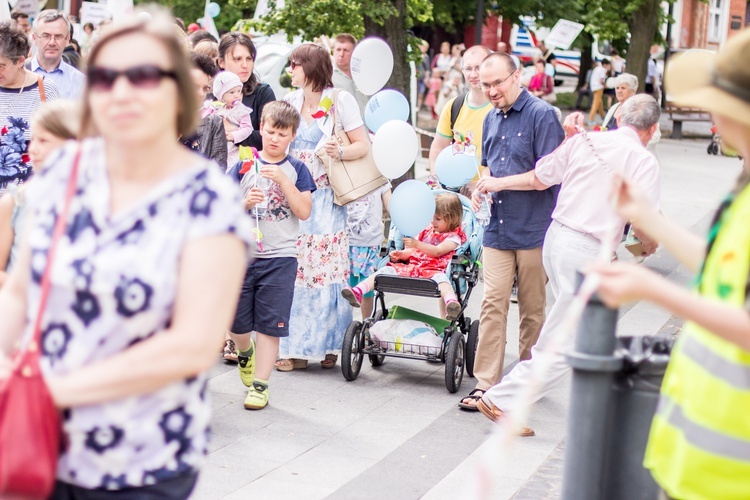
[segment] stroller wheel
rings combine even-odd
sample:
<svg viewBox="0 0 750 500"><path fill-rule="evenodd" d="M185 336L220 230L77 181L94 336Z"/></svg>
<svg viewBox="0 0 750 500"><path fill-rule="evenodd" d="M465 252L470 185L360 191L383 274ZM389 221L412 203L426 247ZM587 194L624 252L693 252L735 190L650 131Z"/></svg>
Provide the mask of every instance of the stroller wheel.
<svg viewBox="0 0 750 500"><path fill-rule="evenodd" d="M450 337L445 358L445 381L446 387L450 393L454 393L459 390L462 382L464 367L464 351L465 346L463 334L459 331L454 331Z"/></svg>
<svg viewBox="0 0 750 500"><path fill-rule="evenodd" d="M358 321L353 321L346 330L342 347L341 365L342 369L342 373L346 380L351 381L355 380L360 372L364 355L362 352L364 345L364 341L362 323Z"/></svg>
<svg viewBox="0 0 750 500"><path fill-rule="evenodd" d="M466 342L466 350L465 354L466 362L466 372L469 377L474 377L473 369L476 357L476 351L478 343L479 327L479 319L471 323Z"/></svg>
<svg viewBox="0 0 750 500"><path fill-rule="evenodd" d="M373 367L378 367L382 365L384 363L385 357L384 355L376 355L370 354L372 355L368 355L369 359L370 362Z"/></svg>

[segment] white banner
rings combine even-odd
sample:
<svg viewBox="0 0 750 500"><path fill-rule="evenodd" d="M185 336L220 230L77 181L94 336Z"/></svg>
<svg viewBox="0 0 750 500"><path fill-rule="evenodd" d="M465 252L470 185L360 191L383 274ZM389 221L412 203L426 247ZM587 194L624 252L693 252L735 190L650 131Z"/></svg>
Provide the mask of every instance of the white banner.
<svg viewBox="0 0 750 500"><path fill-rule="evenodd" d="M545 46L549 49L556 48L567 50L583 29L585 25L568 20L560 19L544 39Z"/></svg>
<svg viewBox="0 0 750 500"><path fill-rule="evenodd" d="M106 5L102 3L83 1L81 8L81 25L91 22L96 28L101 21L112 19L112 15Z"/></svg>

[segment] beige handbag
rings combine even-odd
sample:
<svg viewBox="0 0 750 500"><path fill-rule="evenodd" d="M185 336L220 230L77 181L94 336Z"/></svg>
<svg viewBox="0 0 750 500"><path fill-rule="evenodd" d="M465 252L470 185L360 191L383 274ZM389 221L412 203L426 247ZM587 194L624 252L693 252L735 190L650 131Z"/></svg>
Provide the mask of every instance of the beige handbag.
<svg viewBox="0 0 750 500"><path fill-rule="evenodd" d="M354 160L345 160L328 156L324 148L319 149L316 154L323 164L334 192L334 204L342 206L361 198L389 182L380 172L376 166L373 158L371 144L368 144L368 153L362 157ZM351 142L342 127L339 131L338 123L337 100L339 89L333 92L333 132L340 147L347 147Z"/></svg>

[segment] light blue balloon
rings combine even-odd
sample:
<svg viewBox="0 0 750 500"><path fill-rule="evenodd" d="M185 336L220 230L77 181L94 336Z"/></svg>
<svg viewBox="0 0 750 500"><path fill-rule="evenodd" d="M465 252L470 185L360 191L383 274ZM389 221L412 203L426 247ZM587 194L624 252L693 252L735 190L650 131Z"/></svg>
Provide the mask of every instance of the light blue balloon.
<svg viewBox="0 0 750 500"><path fill-rule="evenodd" d="M377 93L370 98L365 108L364 119L368 129L374 133L385 123L392 120L407 121L409 114L409 105L407 100L401 92L391 89L385 89Z"/></svg>
<svg viewBox="0 0 750 500"><path fill-rule="evenodd" d="M455 188L461 187L473 179L477 173L477 156L469 155L463 153L453 154L453 146L449 146L440 152L435 162L435 172L441 183L448 187Z"/></svg>
<svg viewBox="0 0 750 500"><path fill-rule="evenodd" d="M436 204L433 192L425 183L415 180L407 180L399 185L394 191L390 201L389 210L393 224L406 236L415 237L423 230L429 226L434 216Z"/></svg>
<svg viewBox="0 0 750 500"><path fill-rule="evenodd" d="M210 2L208 5L207 11L209 15L213 18L215 18L220 14L221 10L220 6L218 3L214 2Z"/></svg>

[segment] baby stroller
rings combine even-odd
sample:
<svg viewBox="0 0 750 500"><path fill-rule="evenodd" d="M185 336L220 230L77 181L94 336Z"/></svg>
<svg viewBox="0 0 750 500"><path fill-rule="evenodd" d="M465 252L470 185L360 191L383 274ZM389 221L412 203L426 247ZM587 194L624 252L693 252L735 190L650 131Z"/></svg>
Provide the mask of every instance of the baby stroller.
<svg viewBox="0 0 750 500"><path fill-rule="evenodd" d="M382 365L386 357L395 357L445 363L445 384L449 392L454 393L460 389L465 366L468 376L472 376L480 321L466 317L464 313L473 289L478 281L484 228L477 221L471 208L470 199L458 194L463 207L462 228L468 240L458 248L446 273L461 305L461 312L455 320L449 321L394 305L389 311L385 303L385 292L416 296L441 298L437 284L430 279L385 275L376 276L374 287L374 301L372 314L362 322L354 320L347 329L343 340L341 365L344 379L354 381L360 373L364 356L368 356L371 366L376 367ZM369 331L376 323L386 319L413 319L427 323L438 332L442 332L442 340L438 347L427 347L423 345L412 345L398 340L391 342L373 339ZM403 235L393 225L389 231L388 252L403 249ZM388 261L387 254L378 267L383 267ZM435 195L448 191L434 190Z"/></svg>

